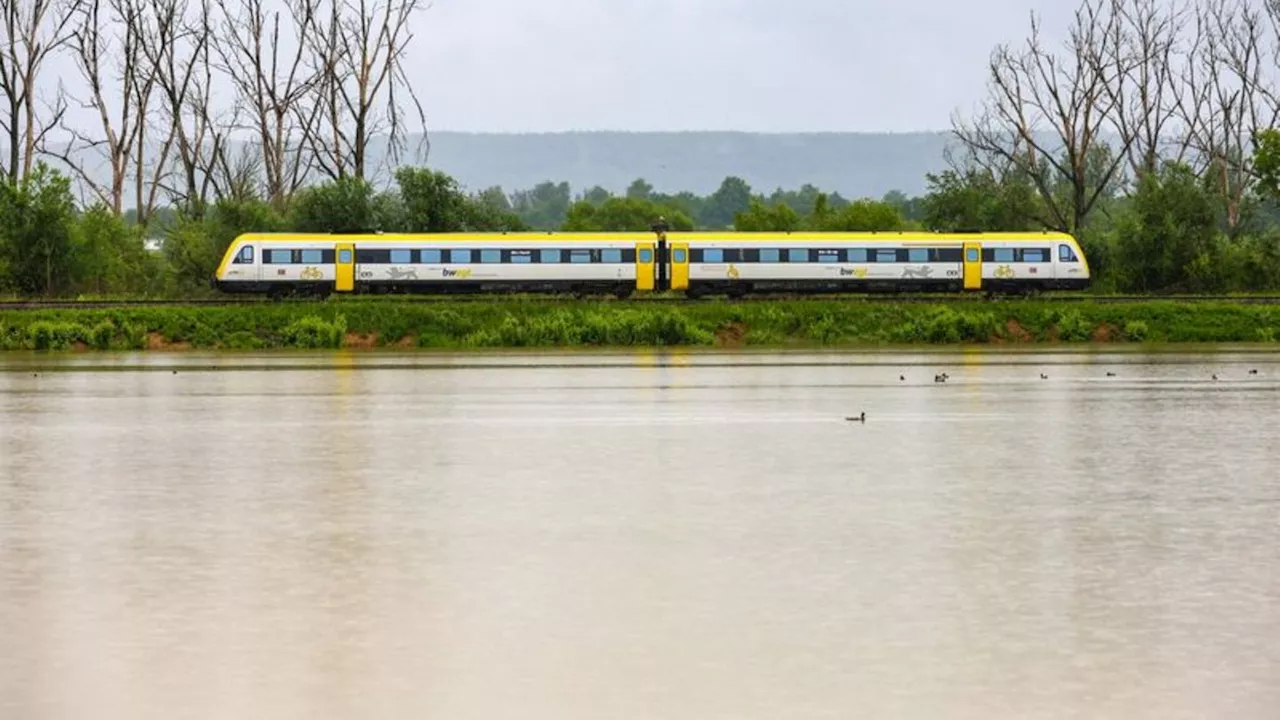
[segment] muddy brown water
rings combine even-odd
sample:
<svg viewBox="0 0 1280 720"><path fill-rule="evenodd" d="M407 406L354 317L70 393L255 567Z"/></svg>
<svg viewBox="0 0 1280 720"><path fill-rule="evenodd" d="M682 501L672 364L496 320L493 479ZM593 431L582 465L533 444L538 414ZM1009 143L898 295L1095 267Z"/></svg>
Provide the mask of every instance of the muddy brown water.
<svg viewBox="0 0 1280 720"><path fill-rule="evenodd" d="M0 356L0 717L18 720L186 718L943 718L1275 718L1280 700L1280 354L1221 347L1211 352L663 353L442 355L365 353Z"/></svg>

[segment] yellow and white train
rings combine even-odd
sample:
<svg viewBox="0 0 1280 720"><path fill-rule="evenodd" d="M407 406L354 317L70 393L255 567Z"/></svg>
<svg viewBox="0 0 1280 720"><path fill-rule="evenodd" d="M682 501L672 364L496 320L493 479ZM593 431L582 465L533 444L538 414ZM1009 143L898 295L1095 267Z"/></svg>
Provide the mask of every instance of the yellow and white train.
<svg viewBox="0 0 1280 720"><path fill-rule="evenodd" d="M1057 233L817 233L753 232L617 233L312 234L298 233L248 233L233 240L212 280L218 289L230 293L326 296L332 293L571 292L581 295L607 293L626 298L634 293L673 290L695 297L710 294L743 295L754 292L958 292L1021 293L1043 290L1082 290L1091 283L1087 259L1073 236Z"/></svg>

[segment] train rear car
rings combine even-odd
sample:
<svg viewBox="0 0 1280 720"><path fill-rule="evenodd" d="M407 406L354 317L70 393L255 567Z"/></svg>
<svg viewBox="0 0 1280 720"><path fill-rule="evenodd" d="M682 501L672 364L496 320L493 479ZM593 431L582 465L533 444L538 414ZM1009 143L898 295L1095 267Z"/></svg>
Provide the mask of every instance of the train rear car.
<svg viewBox="0 0 1280 720"><path fill-rule="evenodd" d="M1070 235L1042 233L1000 234L856 233L691 233L672 241L672 264L680 266L679 248L687 250L687 267L672 269L673 288L684 289L693 296L724 293L732 295L766 292L932 292L936 293L993 292L1023 293L1044 290L1084 289L1089 283L1089 268L1077 243Z"/></svg>

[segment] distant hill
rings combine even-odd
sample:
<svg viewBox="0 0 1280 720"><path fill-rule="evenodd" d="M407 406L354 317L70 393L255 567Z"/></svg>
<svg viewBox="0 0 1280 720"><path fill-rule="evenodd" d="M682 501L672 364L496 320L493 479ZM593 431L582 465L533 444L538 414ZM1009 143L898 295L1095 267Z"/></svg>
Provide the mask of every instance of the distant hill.
<svg viewBox="0 0 1280 720"><path fill-rule="evenodd" d="M714 191L726 176L737 175L766 195L775 188L795 189L807 183L850 197L880 197L892 189L916 196L926 190L926 174L945 169L944 151L953 140L946 132L894 134L832 133L770 134L735 132L569 132L549 134L507 134L431 132L428 165L451 174L472 191L500 184L508 192L531 187L543 181L569 182L577 194L597 184L620 194L635 178L644 178L659 192L691 191L701 195Z"/></svg>
<svg viewBox="0 0 1280 720"><path fill-rule="evenodd" d="M757 192L768 194L778 187L792 191L807 183L851 199L862 197L879 198L894 189L912 196L926 192L926 174L946 169L944 150L954 141L947 132L902 133L819 133L773 134L734 132L575 132L533 134L443 132L430 132L426 165L453 175L471 192L498 185L509 193L545 182L568 182L576 196L597 185L620 194L637 178L644 178L657 192L674 193L689 190L701 196L715 191L726 176L741 176ZM109 181L109 169L101 155L75 153L99 182ZM385 159L386 145L377 137L369 148L370 169L375 171ZM376 173L375 184L384 186L391 180L385 173ZM65 171L67 167L57 158L45 157L46 162ZM155 157L159 148L148 148L148 157ZM237 143L232 141L232 156L238 153ZM421 148L415 137L408 145Z"/></svg>

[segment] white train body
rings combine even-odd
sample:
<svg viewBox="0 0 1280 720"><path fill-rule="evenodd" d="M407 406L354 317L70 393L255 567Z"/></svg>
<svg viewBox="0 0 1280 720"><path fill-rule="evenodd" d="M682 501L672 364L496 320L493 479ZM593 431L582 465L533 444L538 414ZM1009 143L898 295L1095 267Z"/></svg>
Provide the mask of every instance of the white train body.
<svg viewBox="0 0 1280 720"><path fill-rule="evenodd" d="M224 291L280 295L296 293L552 291L609 292L622 296L636 291L677 290L694 295L721 292L733 294L768 291L1011 291L1087 288L1091 279L1088 264L1077 242L1069 235L1044 233L998 234L865 233L690 233L657 236L646 233L479 233L415 235L247 234L236 239L228 249L213 281Z"/></svg>

